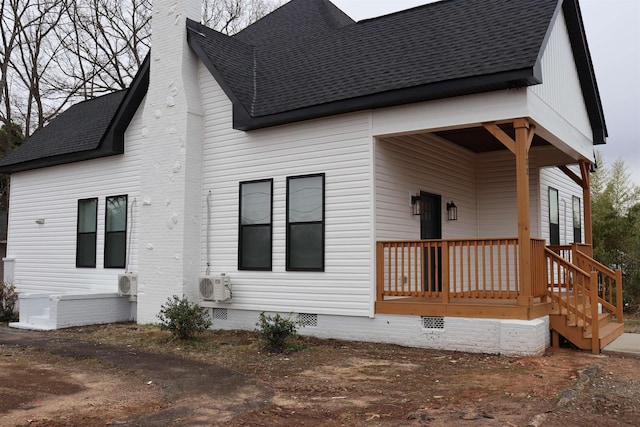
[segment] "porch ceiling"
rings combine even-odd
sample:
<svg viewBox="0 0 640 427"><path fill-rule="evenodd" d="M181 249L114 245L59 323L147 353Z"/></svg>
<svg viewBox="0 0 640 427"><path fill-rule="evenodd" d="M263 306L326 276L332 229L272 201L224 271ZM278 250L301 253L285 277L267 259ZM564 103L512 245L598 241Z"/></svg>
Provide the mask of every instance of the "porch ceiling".
<svg viewBox="0 0 640 427"><path fill-rule="evenodd" d="M484 128L481 126L469 128L432 132L432 134L477 153L489 152L493 151L506 150L505 146L500 142ZM515 131L512 123L498 124L498 126L513 139L515 139ZM532 146L547 146L551 144L538 135L534 135Z"/></svg>

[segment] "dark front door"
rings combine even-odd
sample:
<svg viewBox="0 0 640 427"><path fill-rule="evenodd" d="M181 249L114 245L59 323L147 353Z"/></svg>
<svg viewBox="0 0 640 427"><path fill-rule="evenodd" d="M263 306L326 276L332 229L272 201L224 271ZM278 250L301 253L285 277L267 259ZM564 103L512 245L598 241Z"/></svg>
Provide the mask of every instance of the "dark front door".
<svg viewBox="0 0 640 427"><path fill-rule="evenodd" d="M420 196L422 207L422 213L420 223L420 229L421 239L442 239L442 233L441 196L434 194L421 191ZM424 253L424 283L425 291L442 291L442 252L441 247L437 248L427 248Z"/></svg>

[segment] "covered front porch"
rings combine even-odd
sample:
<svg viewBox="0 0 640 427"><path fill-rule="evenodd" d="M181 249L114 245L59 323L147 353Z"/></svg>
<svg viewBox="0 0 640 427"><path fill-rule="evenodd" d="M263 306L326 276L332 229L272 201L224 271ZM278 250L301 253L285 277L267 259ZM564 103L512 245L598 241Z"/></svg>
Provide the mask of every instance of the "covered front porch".
<svg viewBox="0 0 640 427"><path fill-rule="evenodd" d="M591 245L580 244L547 247L544 239L531 239L529 244L531 264L529 280L524 280L522 268L519 262L520 246L516 238L490 239L421 240L417 241L386 241L377 243L377 286L376 313L424 316L531 320L549 315L554 346L559 346L561 335L580 348L599 353L601 349L623 333L622 275L620 270L614 271L599 263L591 257Z"/></svg>
<svg viewBox="0 0 640 427"><path fill-rule="evenodd" d="M555 345L561 335L580 347L598 351L622 332L622 283L620 272L614 272L592 258L592 241L589 176L590 161L574 152L541 128L538 135L531 119L521 118L498 123L488 122L459 129L431 131L378 138L376 148L376 231L376 313L423 316L530 320L549 316ZM578 208L567 221L562 245L546 246L561 235L562 220L556 218L559 201L551 201L551 188L576 201ZM399 212L397 204L406 189L411 196L413 212ZM455 201L460 216L452 220L447 211ZM544 178L542 170L553 169L552 178ZM573 243L574 236L586 243Z"/></svg>

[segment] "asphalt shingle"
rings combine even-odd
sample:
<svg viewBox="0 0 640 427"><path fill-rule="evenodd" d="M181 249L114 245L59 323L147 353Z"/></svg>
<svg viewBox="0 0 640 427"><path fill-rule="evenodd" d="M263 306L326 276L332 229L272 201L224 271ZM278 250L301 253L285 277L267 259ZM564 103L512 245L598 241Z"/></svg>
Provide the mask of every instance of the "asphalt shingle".
<svg viewBox="0 0 640 427"><path fill-rule="evenodd" d="M444 0L376 18L355 22L328 0L292 0L283 6L235 35L230 37L192 21L187 21L189 43L232 100L234 111L234 128L246 130L362 109L381 107L541 83L537 68L556 14L564 10L596 143L604 142L606 127L581 20L577 0ZM115 154L122 151L123 135L113 141L112 122L126 126L146 92L149 64L147 58L130 89L74 105L32 136L18 149L0 161L0 172L10 172ZM101 143L106 140L119 148L101 151Z"/></svg>
<svg viewBox="0 0 640 427"><path fill-rule="evenodd" d="M235 68L241 63L252 67L251 78L227 79L229 86L252 117L260 117L332 102L459 79L495 74L534 67L559 4L556 0L447 0L356 23L345 17L330 2L322 0L293 0L227 41L222 40L214 30L202 28L200 41L220 75L239 76L238 69L232 70L221 60L233 38L253 47L253 62L231 61ZM343 19L326 19L337 15Z"/></svg>
<svg viewBox="0 0 640 427"><path fill-rule="evenodd" d="M79 103L74 105L59 115L46 126L36 132L16 150L0 161L0 166L14 164L32 160L97 149L127 90L123 90Z"/></svg>

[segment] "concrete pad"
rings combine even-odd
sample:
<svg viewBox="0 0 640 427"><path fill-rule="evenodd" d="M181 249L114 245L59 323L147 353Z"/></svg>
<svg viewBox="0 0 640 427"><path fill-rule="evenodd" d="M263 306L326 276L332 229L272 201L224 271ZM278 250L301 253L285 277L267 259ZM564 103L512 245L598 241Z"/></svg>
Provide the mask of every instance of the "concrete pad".
<svg viewBox="0 0 640 427"><path fill-rule="evenodd" d="M636 357L640 358L640 334L630 333L624 333L608 345L602 349L602 354L617 355L631 357Z"/></svg>

